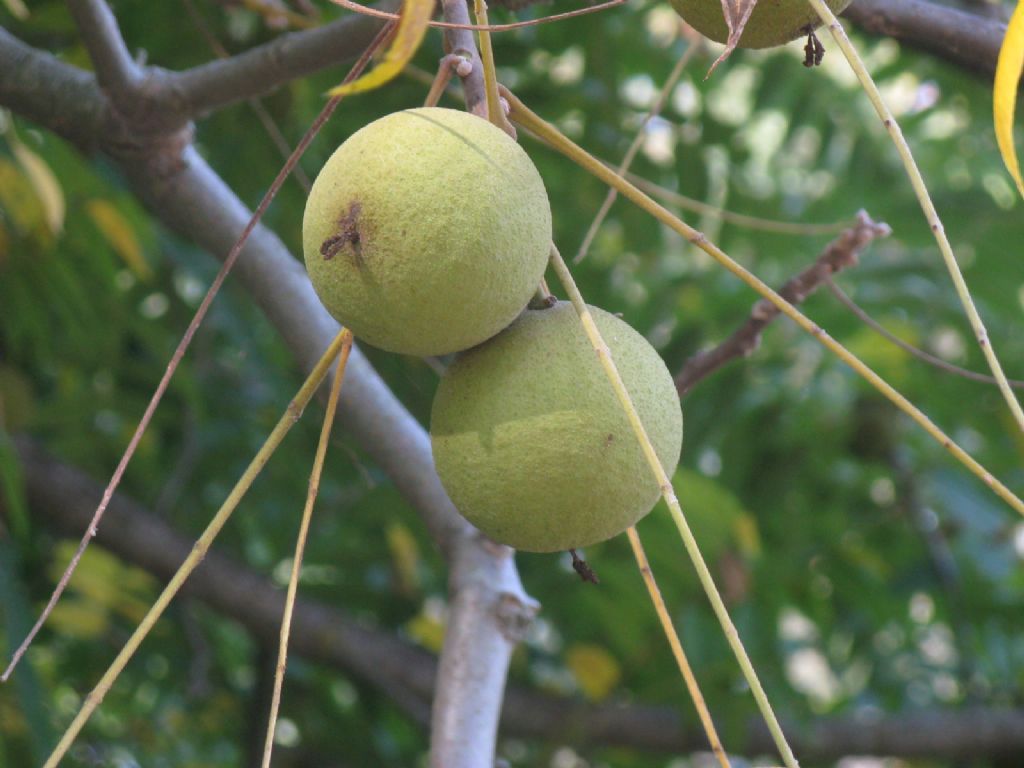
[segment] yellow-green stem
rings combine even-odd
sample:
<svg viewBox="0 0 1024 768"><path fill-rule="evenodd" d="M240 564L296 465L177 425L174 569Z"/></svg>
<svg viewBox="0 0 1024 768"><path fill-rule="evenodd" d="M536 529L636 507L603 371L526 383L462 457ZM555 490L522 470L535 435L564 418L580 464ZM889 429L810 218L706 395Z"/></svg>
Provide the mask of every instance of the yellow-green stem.
<svg viewBox="0 0 1024 768"><path fill-rule="evenodd" d="M975 306L944 228L910 148L895 117L884 101L870 74L833 13L822 0L808 0L826 25L845 56L894 143L930 228L933 233L962 305L992 373L1020 429L1024 432L1024 412L1000 364L983 321Z"/></svg>
<svg viewBox="0 0 1024 768"><path fill-rule="evenodd" d="M487 29L480 29L479 34L479 47L484 70L484 78L488 120L503 130L507 130L508 123L500 104L497 79L490 33ZM474 0L474 15L478 25L485 26L489 24L487 12L486 0Z"/></svg>
<svg viewBox="0 0 1024 768"><path fill-rule="evenodd" d="M588 337L640 444L703 587L736 658L780 754L788 768L797 768L798 764L786 740L779 723L716 586L683 513L670 480L658 457L613 360L609 349L601 336L594 320L557 248L552 244L551 263L577 312Z"/></svg>
<svg viewBox="0 0 1024 768"><path fill-rule="evenodd" d="M658 95L640 126L634 139L616 170L617 175L625 176L643 143L646 127L651 120L661 113L669 94L675 86L689 62L702 46L698 43L690 43L683 55L679 58L662 87ZM613 187L608 192L603 202L589 228L573 261L574 265L580 263L586 256L599 230L618 195L617 191Z"/></svg>
<svg viewBox="0 0 1024 768"><path fill-rule="evenodd" d="M335 417L337 405L352 344L352 332L345 328L342 332L343 341L325 412L324 419L309 481L308 490L297 539L280 632L279 649L262 763L262 768L270 768L274 734L277 720L286 665L290 631L300 573L314 505L317 497L327 448Z"/></svg>
<svg viewBox="0 0 1024 768"><path fill-rule="evenodd" d="M191 552L147 613L104 675L86 698L82 707L59 741L42 768L56 768L91 715L95 711L114 682L193 570L201 563L212 543L258 475L291 428L296 423L338 354L344 341L343 332L328 347L271 433L194 546Z"/></svg>
<svg viewBox="0 0 1024 768"><path fill-rule="evenodd" d="M731 768L727 754L723 748L695 676L689 663L678 635L675 630L636 529L632 526L626 531L643 580L648 591L663 630L695 706L711 748L722 768Z"/></svg>
<svg viewBox="0 0 1024 768"><path fill-rule="evenodd" d="M933 438L1015 510L1024 516L1024 502L997 479L932 422L928 417L874 371L762 281L722 251L702 234L679 219L624 179L598 161L533 112L507 90L505 96L511 107L510 118L605 183L617 188L622 195L700 248L748 285L846 364L917 423Z"/></svg>
<svg viewBox="0 0 1024 768"><path fill-rule="evenodd" d="M638 188L652 197L666 203L697 214L714 218L746 228L756 230L804 236L826 235L838 233L850 227L856 220L852 217L848 220L831 223L809 223L778 221L732 212L680 194L667 189L631 173L624 173L625 177ZM605 166L612 167L608 162L602 162Z"/></svg>

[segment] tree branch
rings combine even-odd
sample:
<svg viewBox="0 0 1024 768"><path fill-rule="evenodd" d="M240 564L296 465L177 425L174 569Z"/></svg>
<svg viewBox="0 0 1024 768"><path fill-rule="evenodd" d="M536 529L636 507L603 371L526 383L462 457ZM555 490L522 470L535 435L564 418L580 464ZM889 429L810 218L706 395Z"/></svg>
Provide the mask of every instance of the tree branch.
<svg viewBox="0 0 1024 768"><path fill-rule="evenodd" d="M281 35L272 41L226 59L221 59L178 73L170 73L166 82L169 104L179 116L193 118L240 101L266 94L291 81L335 65L354 61L386 22L357 13L313 29ZM384 10L394 10L398 4L395 0L385 0L378 7Z"/></svg>
<svg viewBox="0 0 1024 768"><path fill-rule="evenodd" d="M445 30L446 47L451 52L468 57L472 65L470 73L462 79L464 94L467 110L481 116L486 116L486 97L483 66L472 30L449 28ZM467 0L441 0L445 22L459 24L471 24Z"/></svg>
<svg viewBox="0 0 1024 768"><path fill-rule="evenodd" d="M779 290L779 294L792 304L801 303L837 272L856 264L859 253L876 238L888 236L891 232L887 224L874 222L865 212L861 211L854 226L841 233L812 264L790 280ZM700 381L732 360L749 356L759 347L763 331L781 313L764 299L755 304L747 321L723 342L714 348L697 353L686 362L674 380L681 397Z"/></svg>
<svg viewBox="0 0 1024 768"><path fill-rule="evenodd" d="M115 103L126 101L134 97L143 78L142 71L130 56L113 13L105 0L68 0L68 7L81 33L95 70L97 81Z"/></svg>
<svg viewBox="0 0 1024 768"><path fill-rule="evenodd" d="M994 73L1000 48L1006 31L1006 25L995 19L922 0L855 0L845 12L844 17L871 34L888 36L935 55L967 69L988 74Z"/></svg>
<svg viewBox="0 0 1024 768"><path fill-rule="evenodd" d="M105 120L106 104L93 75L59 61L56 57L27 46L0 26L0 104L67 139L85 151L92 151L97 147Z"/></svg>
<svg viewBox="0 0 1024 768"><path fill-rule="evenodd" d="M787 728L797 751L805 761L830 761L850 754L941 759L980 759L1019 756L1024 749L1024 709L975 708L960 710L936 710L880 717L849 716L821 719L808 726ZM294 615L293 652L309 659L346 670L390 696L418 722L422 722L439 666L434 656L386 632L365 628L341 611L300 596ZM593 705L513 687L507 692L501 726L507 734L551 741L677 753L706 749L705 738L697 727L685 727L678 712L672 708L616 703ZM183 591L246 627L260 641L275 643L285 595L271 581L213 550L193 575ZM50 457L28 440L17 439L16 447L23 466L30 509L53 528L75 534L88 522L102 487L83 473ZM108 524L99 530L98 543L163 579L168 578L190 551L192 541L123 495L117 494L110 505ZM754 720L734 740L734 751L754 756L771 750L770 737Z"/></svg>

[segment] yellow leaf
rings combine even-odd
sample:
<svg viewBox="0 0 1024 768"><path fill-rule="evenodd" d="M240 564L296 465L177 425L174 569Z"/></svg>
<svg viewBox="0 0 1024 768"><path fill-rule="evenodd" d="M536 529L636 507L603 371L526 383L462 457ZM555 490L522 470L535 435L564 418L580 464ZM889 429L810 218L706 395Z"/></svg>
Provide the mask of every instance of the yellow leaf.
<svg viewBox="0 0 1024 768"><path fill-rule="evenodd" d="M399 74L418 49L424 37L435 6L435 0L403 0L402 10L393 40L390 47L379 64L373 69L350 83L340 85L330 90L327 95L333 97L368 91L385 84Z"/></svg>
<svg viewBox="0 0 1024 768"><path fill-rule="evenodd" d="M104 635L109 627L109 616L106 610L98 607L93 603L65 597L54 608L49 618L49 626L60 635L73 637L84 640L94 640Z"/></svg>
<svg viewBox="0 0 1024 768"><path fill-rule="evenodd" d="M905 383L910 371L908 354L898 346L880 336L872 328L862 327L850 337L847 346L853 353L877 371L895 386ZM914 325L902 319L884 316L878 318L884 328L902 341L913 346L921 346L920 334Z"/></svg>
<svg viewBox="0 0 1024 768"><path fill-rule="evenodd" d="M22 0L3 0L11 15L20 20L26 20L29 16L29 10Z"/></svg>
<svg viewBox="0 0 1024 768"><path fill-rule="evenodd" d="M733 528L741 553L748 557L758 557L761 552L761 543L756 519L750 514L745 512L733 522Z"/></svg>
<svg viewBox="0 0 1024 768"><path fill-rule="evenodd" d="M21 142L13 139L10 143L15 158L27 177L36 195L43 207L46 224L51 233L58 234L62 231L65 213L65 202L61 185L45 161Z"/></svg>
<svg viewBox="0 0 1024 768"><path fill-rule="evenodd" d="M130 224L111 202L100 199L93 199L86 203L86 210L97 227L114 250L140 280L149 280L152 276L151 268L143 257L140 244Z"/></svg>
<svg viewBox="0 0 1024 768"><path fill-rule="evenodd" d="M711 563L738 546L744 555L755 556L758 551L758 537L756 520L744 507L740 500L725 486L716 480L689 469L681 468L676 472L673 482L676 493L685 502L688 521L706 559Z"/></svg>
<svg viewBox="0 0 1024 768"><path fill-rule="evenodd" d="M416 541L409 529L401 523L392 523L387 527L386 536L388 545L397 579L399 591L406 596L416 591L418 584L417 570L419 559L419 553Z"/></svg>
<svg viewBox="0 0 1024 768"><path fill-rule="evenodd" d="M24 234L32 230L39 217L39 204L31 193L30 187L23 174L14 163L9 162L5 157L0 156L0 213L5 214L4 218L11 222L16 236Z"/></svg>
<svg viewBox="0 0 1024 768"><path fill-rule="evenodd" d="M427 649L436 653L440 651L443 645L445 629L444 623L439 617L425 612L421 612L407 623L405 628L411 638Z"/></svg>
<svg viewBox="0 0 1024 768"><path fill-rule="evenodd" d="M589 644L575 644L566 651L566 664L574 675L581 690L587 698L597 701L607 698L621 678L620 666L607 650L600 646Z"/></svg>
<svg viewBox="0 0 1024 768"><path fill-rule="evenodd" d="M1016 151L1013 135L1014 119L1018 86L1024 67L1024 0L1019 0L1017 7L1009 23L997 64L994 87L994 117L997 140L1004 161L1022 196L1024 196L1024 184Z"/></svg>
<svg viewBox="0 0 1024 768"><path fill-rule="evenodd" d="M126 564L115 555L95 547L87 548L68 588L82 598L82 604L101 611L105 615L112 611L134 622L140 621L147 611L156 587L156 580L146 572ZM59 578L77 546L72 541L62 541L57 546L54 560L50 563L49 574L54 583Z"/></svg>

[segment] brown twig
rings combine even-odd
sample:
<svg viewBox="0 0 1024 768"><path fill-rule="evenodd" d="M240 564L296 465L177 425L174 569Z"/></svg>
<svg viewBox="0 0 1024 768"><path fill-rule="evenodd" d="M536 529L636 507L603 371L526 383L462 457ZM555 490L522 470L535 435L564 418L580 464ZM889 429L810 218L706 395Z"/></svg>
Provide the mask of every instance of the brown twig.
<svg viewBox="0 0 1024 768"><path fill-rule="evenodd" d="M790 280L780 289L779 294L792 304L799 304L834 274L857 263L858 254L875 239L888 236L891 232L887 224L875 222L863 211L858 214L856 223L839 235L811 265ZM764 329L781 313L772 305L762 299L754 307L747 321L723 342L714 348L697 353L688 360L675 378L677 390L682 397L697 383L732 360L749 356L758 348Z"/></svg>
<svg viewBox="0 0 1024 768"><path fill-rule="evenodd" d="M472 70L472 59L470 54L449 53L442 57L438 70L431 83L427 96L424 101L424 107L435 107L450 83L452 75L457 74L461 77L468 77Z"/></svg>

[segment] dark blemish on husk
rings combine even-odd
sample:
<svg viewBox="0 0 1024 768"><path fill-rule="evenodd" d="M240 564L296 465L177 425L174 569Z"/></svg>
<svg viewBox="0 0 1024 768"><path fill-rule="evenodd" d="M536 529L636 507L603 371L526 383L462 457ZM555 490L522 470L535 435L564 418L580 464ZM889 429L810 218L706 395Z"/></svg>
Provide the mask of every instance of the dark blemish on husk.
<svg viewBox="0 0 1024 768"><path fill-rule="evenodd" d="M569 551L572 558L572 566L583 581L599 585L600 581L596 573L577 553L575 549L570 549Z"/></svg>
<svg viewBox="0 0 1024 768"><path fill-rule="evenodd" d="M357 266L362 266L362 241L359 229L359 219L361 212L361 203L353 201L345 215L338 219L338 232L325 240L320 247L320 254L328 261L347 246L351 247L354 260Z"/></svg>
<svg viewBox="0 0 1024 768"><path fill-rule="evenodd" d="M807 35L807 42L804 48L805 55L804 66L808 68L819 66L822 64L825 53L825 47L817 36L812 25L808 25L801 31L805 31Z"/></svg>

